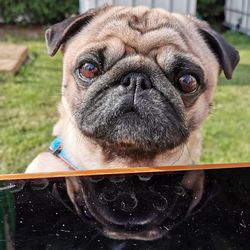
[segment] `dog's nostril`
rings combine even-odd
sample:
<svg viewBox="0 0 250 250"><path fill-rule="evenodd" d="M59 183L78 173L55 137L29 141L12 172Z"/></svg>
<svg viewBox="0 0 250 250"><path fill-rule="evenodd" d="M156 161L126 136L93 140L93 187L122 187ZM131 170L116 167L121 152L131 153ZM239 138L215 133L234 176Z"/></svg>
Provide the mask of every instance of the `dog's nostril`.
<svg viewBox="0 0 250 250"><path fill-rule="evenodd" d="M163 211L168 207L168 203L165 197L161 196L154 200L153 205L154 208L159 211Z"/></svg>
<svg viewBox="0 0 250 250"><path fill-rule="evenodd" d="M117 196L117 194L112 190L105 190L101 193L100 194L98 198L100 203L104 204L109 203L110 203L116 200Z"/></svg>
<svg viewBox="0 0 250 250"><path fill-rule="evenodd" d="M140 195L141 199L148 204L160 212L166 210L168 206L168 202L166 198L161 195L160 193L153 191L148 191L140 193Z"/></svg>
<svg viewBox="0 0 250 250"><path fill-rule="evenodd" d="M133 77L132 79L131 74L129 74L125 76L121 81L121 85L124 87L129 87L133 82Z"/></svg>
<svg viewBox="0 0 250 250"><path fill-rule="evenodd" d="M100 182L100 181L104 180L104 177L94 176L92 177L90 177L89 180L94 183Z"/></svg>
<svg viewBox="0 0 250 250"><path fill-rule="evenodd" d="M125 181L125 177L123 176L113 176L109 178L110 182L115 183L123 183L121 182Z"/></svg>
<svg viewBox="0 0 250 250"><path fill-rule="evenodd" d="M150 180L152 178L153 174L139 174L138 176L139 180L144 181L145 181L145 182Z"/></svg>
<svg viewBox="0 0 250 250"><path fill-rule="evenodd" d="M123 194L119 197L121 198L120 209L124 212L131 212L137 207L138 201L134 194Z"/></svg>
<svg viewBox="0 0 250 250"><path fill-rule="evenodd" d="M141 81L140 85L142 90L150 89L151 88L151 84L148 80L144 79L141 79Z"/></svg>
<svg viewBox="0 0 250 250"><path fill-rule="evenodd" d="M147 87L144 79L142 79L141 82L141 86L142 90L143 90L147 89Z"/></svg>
<svg viewBox="0 0 250 250"><path fill-rule="evenodd" d="M175 194L177 194L179 196L183 196L183 198L186 194L186 193L185 189L181 186L175 186L174 189Z"/></svg>
<svg viewBox="0 0 250 250"><path fill-rule="evenodd" d="M126 78L128 79L124 79L126 80L122 82L122 84L124 87L128 87L130 84L130 78Z"/></svg>
<svg viewBox="0 0 250 250"><path fill-rule="evenodd" d="M152 87L152 84L149 78L146 74L142 73L139 73L133 72L128 74L121 79L121 85L126 88L131 90L135 88L135 86L137 90L142 91L153 88ZM128 88L129 87L131 88Z"/></svg>

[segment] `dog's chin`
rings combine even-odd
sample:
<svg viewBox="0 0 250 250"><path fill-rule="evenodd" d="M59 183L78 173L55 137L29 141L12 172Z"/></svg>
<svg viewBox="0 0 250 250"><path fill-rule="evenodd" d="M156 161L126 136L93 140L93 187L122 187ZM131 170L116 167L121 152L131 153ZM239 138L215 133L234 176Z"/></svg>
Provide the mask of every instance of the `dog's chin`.
<svg viewBox="0 0 250 250"><path fill-rule="evenodd" d="M137 159L151 158L167 150L172 150L183 144L188 140L189 132L185 125L175 117L171 121L165 118L165 120L161 119L161 116L157 117L157 113L154 117L152 114L142 115L135 111L129 111L112 119L104 124L103 122L93 124L89 126L83 123L79 127L84 136L86 136L91 139L100 146L109 158L118 157Z"/></svg>

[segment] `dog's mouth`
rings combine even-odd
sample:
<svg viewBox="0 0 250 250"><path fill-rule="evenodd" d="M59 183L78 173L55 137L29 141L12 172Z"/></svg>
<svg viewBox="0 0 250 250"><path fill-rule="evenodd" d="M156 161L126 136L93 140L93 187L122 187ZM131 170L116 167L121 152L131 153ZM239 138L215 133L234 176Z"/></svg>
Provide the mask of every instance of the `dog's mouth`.
<svg viewBox="0 0 250 250"><path fill-rule="evenodd" d="M175 227L187 217L200 203L203 197L204 187L204 173L201 171L192 171L185 174L175 173L160 175L154 175L146 174L135 176L114 176L105 178L103 177L93 177L88 179L84 179L80 182L81 188L73 202L78 212L82 216L87 217L90 221L95 223L102 229L103 233L109 237L117 239L129 239L152 240L160 237Z"/></svg>

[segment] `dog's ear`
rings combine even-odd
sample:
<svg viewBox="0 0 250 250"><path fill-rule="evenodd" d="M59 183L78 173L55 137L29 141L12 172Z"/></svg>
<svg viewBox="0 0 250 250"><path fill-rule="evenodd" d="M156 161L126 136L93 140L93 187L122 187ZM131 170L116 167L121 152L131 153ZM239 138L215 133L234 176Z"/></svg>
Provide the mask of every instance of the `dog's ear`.
<svg viewBox="0 0 250 250"><path fill-rule="evenodd" d="M216 56L220 64L221 68L222 68L227 79L231 79L232 78L232 74L240 59L238 51L224 40L224 39L220 34L215 31L207 24L199 28L200 33L212 51Z"/></svg>
<svg viewBox="0 0 250 250"><path fill-rule="evenodd" d="M55 55L58 50L63 43L64 43L85 25L89 23L92 18L96 16L99 11L99 9L90 9L90 10L86 12L83 14L72 17L70 17L63 21L55 24L50 27L50 28L46 30L45 37L49 56L50 55L51 56Z"/></svg>

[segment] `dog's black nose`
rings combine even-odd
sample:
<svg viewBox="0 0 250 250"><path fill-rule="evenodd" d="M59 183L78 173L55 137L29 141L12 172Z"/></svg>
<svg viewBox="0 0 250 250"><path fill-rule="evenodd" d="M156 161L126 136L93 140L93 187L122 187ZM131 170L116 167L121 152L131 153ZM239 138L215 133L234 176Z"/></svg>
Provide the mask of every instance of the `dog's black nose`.
<svg viewBox="0 0 250 250"><path fill-rule="evenodd" d="M150 89L152 88L152 84L149 78L146 74L142 73L132 72L123 77L121 81L121 85L129 91L130 90L134 90L138 93L148 89Z"/></svg>

